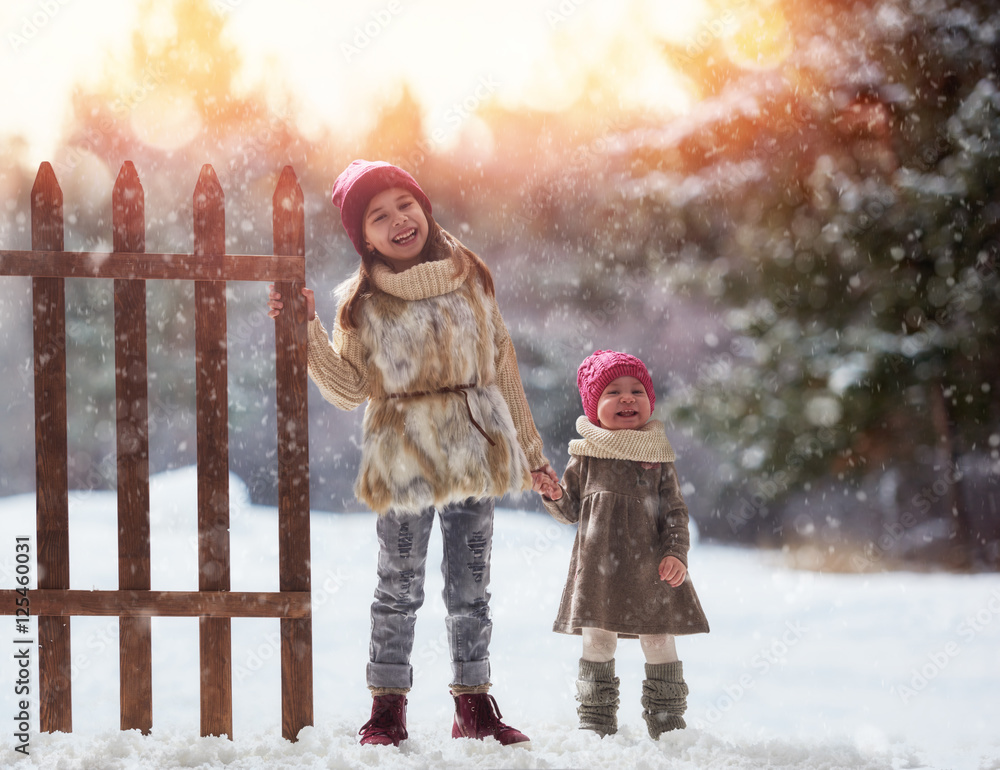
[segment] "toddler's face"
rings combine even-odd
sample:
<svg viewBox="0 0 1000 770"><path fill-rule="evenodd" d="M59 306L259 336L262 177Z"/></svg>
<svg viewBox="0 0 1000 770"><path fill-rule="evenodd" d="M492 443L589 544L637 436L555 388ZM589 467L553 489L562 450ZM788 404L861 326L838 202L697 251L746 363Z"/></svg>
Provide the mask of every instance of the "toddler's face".
<svg viewBox="0 0 1000 770"><path fill-rule="evenodd" d="M643 385L636 377L624 376L614 380L606 386L599 399L597 407L597 415L602 428L611 430L630 429L639 429L649 420L651 413L649 399Z"/></svg>
<svg viewBox="0 0 1000 770"><path fill-rule="evenodd" d="M364 229L366 245L374 249L385 258L397 272L419 263L421 254L428 236L429 226L422 208L410 192L401 188L390 188L374 196L369 203L364 216Z"/></svg>

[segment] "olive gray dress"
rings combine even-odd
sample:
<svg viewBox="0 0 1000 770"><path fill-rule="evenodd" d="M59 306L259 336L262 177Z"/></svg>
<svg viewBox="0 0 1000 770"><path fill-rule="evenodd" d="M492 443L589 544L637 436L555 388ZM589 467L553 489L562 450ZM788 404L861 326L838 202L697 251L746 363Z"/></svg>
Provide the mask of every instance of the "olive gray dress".
<svg viewBox="0 0 1000 770"><path fill-rule="evenodd" d="M548 512L563 523L579 523L568 574L553 631L578 635L585 626L616 632L623 638L657 634L685 635L710 631L689 573L681 586L675 588L659 578L658 565L665 556L674 556L686 565L689 546L688 511L681 494L673 462L663 462L650 469L633 460L572 455L562 480L563 497L556 502L543 498Z"/></svg>

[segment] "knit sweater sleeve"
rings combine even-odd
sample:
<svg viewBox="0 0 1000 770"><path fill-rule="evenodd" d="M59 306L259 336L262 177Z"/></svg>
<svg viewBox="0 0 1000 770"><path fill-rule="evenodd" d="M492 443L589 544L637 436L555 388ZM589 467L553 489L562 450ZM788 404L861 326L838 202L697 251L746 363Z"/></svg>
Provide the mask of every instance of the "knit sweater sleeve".
<svg viewBox="0 0 1000 770"><path fill-rule="evenodd" d="M687 554L690 546L689 513L680 491L679 484L674 463L664 463L662 467L659 494L660 504L658 514L660 518L659 527L661 534L661 559L667 556L674 556L687 567Z"/></svg>
<svg viewBox="0 0 1000 770"><path fill-rule="evenodd" d="M498 307L494 301L494 315L496 359L495 363L497 383L510 412L517 432L519 443L525 454L532 472L548 464L543 452L543 443L533 420L520 377L516 355L513 344Z"/></svg>
<svg viewBox="0 0 1000 770"><path fill-rule="evenodd" d="M308 372L324 398L341 409L352 410L365 401L369 394L368 367L366 351L360 337L336 324L331 339L318 316L308 323Z"/></svg>

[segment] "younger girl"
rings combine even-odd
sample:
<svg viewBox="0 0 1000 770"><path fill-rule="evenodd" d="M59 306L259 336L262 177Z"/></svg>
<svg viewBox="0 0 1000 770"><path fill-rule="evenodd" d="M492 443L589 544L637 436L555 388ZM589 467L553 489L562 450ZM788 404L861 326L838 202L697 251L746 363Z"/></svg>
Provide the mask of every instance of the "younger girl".
<svg viewBox="0 0 1000 770"><path fill-rule="evenodd" d="M579 525L554 631L582 635L583 649L577 684L580 727L603 736L617 732L618 685L614 657L618 638L639 638L646 660L641 702L649 734L655 741L665 731L683 728L688 690L675 648L674 635L710 631L687 570L688 512L681 495L673 463L675 456L660 421L650 420L656 397L646 366L636 357L615 351L597 351L580 364L577 379L585 413L575 425L582 438L569 443L570 458L561 485L544 481L540 484L546 509L559 521Z"/></svg>
<svg viewBox="0 0 1000 770"><path fill-rule="evenodd" d="M491 273L481 259L433 221L431 203L411 175L388 163L356 160L337 178L332 195L345 229L361 258L358 272L338 289L340 302L331 337L316 314L313 291L302 289L307 302L309 374L327 400L348 411L366 401L361 464L355 494L378 514L377 529L380 547L367 679L374 700L370 719L360 730L362 744L397 745L407 738L405 708L414 673L410 664L416 611L422 606L425 566L431 527L437 510L444 543L444 590L453 674L451 690L456 705L452 737L494 738L504 745L528 742L526 735L504 724L490 689L489 645L492 627L489 610L490 557L495 497L558 481L542 453L542 444L525 399L512 343L496 303ZM281 311L281 298L272 288L268 302L273 318Z"/></svg>

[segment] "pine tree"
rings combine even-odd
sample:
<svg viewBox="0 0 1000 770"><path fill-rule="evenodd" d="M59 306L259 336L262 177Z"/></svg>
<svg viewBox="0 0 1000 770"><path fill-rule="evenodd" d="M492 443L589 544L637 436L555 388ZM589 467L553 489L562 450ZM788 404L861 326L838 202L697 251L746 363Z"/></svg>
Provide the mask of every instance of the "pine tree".
<svg viewBox="0 0 1000 770"><path fill-rule="evenodd" d="M780 542L817 538L834 546L871 537L906 513L918 524L936 517L945 525L934 530L951 542L937 557L958 566L993 558L1000 532L984 499L963 489L963 473L985 460L988 484L998 476L1000 285L1000 101L996 11L986 2L839 5L829 2L789 8L794 38L804 42L780 67L735 78L711 100L724 112L653 147L648 141L633 148L628 181L647 185L632 222L647 233L646 251L673 292L695 290L714 304L729 336L710 353L697 378L679 386L671 396L672 413L725 457L729 476L710 535ZM906 479L891 501L873 502L887 473ZM684 222L685 239L667 238L657 222ZM833 506L818 499L833 492L846 498ZM941 489L922 496L927 480ZM860 532L843 533L852 517Z"/></svg>

